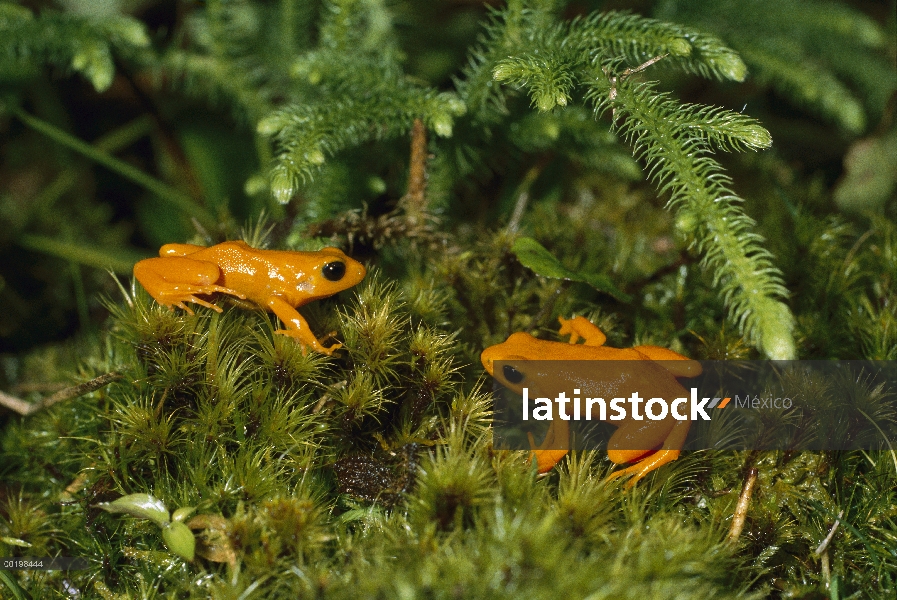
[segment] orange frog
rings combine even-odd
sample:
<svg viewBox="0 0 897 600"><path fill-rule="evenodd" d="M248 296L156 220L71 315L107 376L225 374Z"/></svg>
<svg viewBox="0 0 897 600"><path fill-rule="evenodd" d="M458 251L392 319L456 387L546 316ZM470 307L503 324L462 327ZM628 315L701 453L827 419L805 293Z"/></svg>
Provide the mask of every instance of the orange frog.
<svg viewBox="0 0 897 600"><path fill-rule="evenodd" d="M575 387L582 396L600 396L609 400L635 385L644 398L662 398L668 401L689 395L675 377L694 377L701 373L701 364L666 348L654 346L638 346L627 349L605 347L606 336L600 329L583 317L571 319L560 318L560 335L570 335L569 343L540 340L524 332L513 333L505 342L486 348L480 356L484 367L502 385L520 394L527 387L530 397L556 398L562 392L570 393ZM633 484L653 470L678 458L690 426L690 420L678 420L669 414L661 420L635 419L631 413L621 420L600 419L594 404L590 418L607 421L618 427L608 442L608 457L615 464L635 463L628 467L614 472L610 478L631 474ZM557 410L552 403L552 418L545 439L538 447L529 433L529 440L539 473L547 473L568 453L570 445L569 421L557 418ZM596 361L594 368L583 369L581 364L567 372L560 368L542 369L526 361ZM496 360L505 362L499 372L495 372L493 364ZM615 361L640 361L625 364ZM584 344L576 343L582 337Z"/></svg>
<svg viewBox="0 0 897 600"><path fill-rule="evenodd" d="M134 268L135 277L158 303L163 305L179 307L193 314L184 302L192 302L222 312L221 308L199 297L219 293L228 294L277 315L287 328L274 332L295 338L305 347L329 355L342 346L338 343L326 348L318 340L296 308L312 301L328 297L359 283L366 274L365 267L336 248L329 247L313 252L262 250L253 248L242 241L229 241L209 247L186 244L166 244L160 250L160 257L139 261Z"/></svg>

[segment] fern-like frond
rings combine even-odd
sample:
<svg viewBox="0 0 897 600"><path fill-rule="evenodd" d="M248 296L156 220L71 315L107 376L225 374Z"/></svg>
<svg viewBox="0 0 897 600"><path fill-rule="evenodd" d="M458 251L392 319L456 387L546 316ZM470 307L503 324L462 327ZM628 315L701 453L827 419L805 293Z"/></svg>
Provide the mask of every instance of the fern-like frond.
<svg viewBox="0 0 897 600"><path fill-rule="evenodd" d="M264 85L264 79L259 72L250 65L243 65L227 59L196 52L191 52L173 49L161 58L159 75L164 77L190 96L201 99L210 104L229 106L238 121L253 122L272 109L275 93Z"/></svg>
<svg viewBox="0 0 897 600"><path fill-rule="evenodd" d="M811 107L821 115L836 122L846 130L859 133L866 126L866 118L862 104L842 81L816 60L804 56L802 51L788 40L767 40L760 43L743 46L742 53L754 67L757 81L764 85L769 85L799 104Z"/></svg>
<svg viewBox="0 0 897 600"><path fill-rule="evenodd" d="M303 20L297 13L305 14L289 2L282 2L278 13L271 7L261 7L247 0L209 1L203 10L198 10L186 20L185 29L191 43L185 47L171 46L153 69L160 82L177 87L187 94L212 104L229 106L237 120L254 124L273 109L283 97L296 96L301 92L290 79L289 70L295 48L309 44L309 36L299 37L296 31L303 29ZM269 23L277 23L279 29L270 30Z"/></svg>
<svg viewBox="0 0 897 600"><path fill-rule="evenodd" d="M573 21L564 37L581 48L590 52L594 60L605 60L609 58L623 58L634 66L642 63L655 56L668 55L667 63L688 72L719 79L742 81L746 75L746 67L739 56L715 37L680 25L619 12L608 12Z"/></svg>
<svg viewBox="0 0 897 600"><path fill-rule="evenodd" d="M331 0L324 5L324 19L320 32L320 46L335 52L392 53L396 50L392 28L392 17L383 0Z"/></svg>
<svg viewBox="0 0 897 600"><path fill-rule="evenodd" d="M770 143L769 134L749 118L739 115L724 117L719 109L682 109L677 103L654 91L652 85L623 82L617 86L616 100L611 103L622 117L620 127L634 148L636 155L647 164L649 175L661 191L670 193L669 205L676 208L678 228L694 240L706 266L712 270L714 285L719 287L731 316L745 334L772 359L794 358L793 315L782 301L787 295L779 270L773 265L771 254L763 247L763 237L753 231L754 221L744 214L739 207L741 200L728 186L730 182L717 162L711 158L709 141L717 141L719 134L712 124L720 119L737 121L740 127L728 129L725 136L730 147L762 147L761 142ZM598 90L592 97L598 106L606 106L606 86L597 86ZM709 133L695 134L705 127Z"/></svg>
<svg viewBox="0 0 897 600"><path fill-rule="evenodd" d="M742 81L746 74L746 67L739 57L716 38L678 25L623 13L609 12L594 15L567 23L557 23L550 27L540 30L525 51L515 53L498 61L493 69L495 79L514 85L527 87L535 105L539 110L546 111L556 106L566 106L576 73L588 75L588 66L595 66L614 61L636 66L658 56L665 56L664 64L704 76Z"/></svg>

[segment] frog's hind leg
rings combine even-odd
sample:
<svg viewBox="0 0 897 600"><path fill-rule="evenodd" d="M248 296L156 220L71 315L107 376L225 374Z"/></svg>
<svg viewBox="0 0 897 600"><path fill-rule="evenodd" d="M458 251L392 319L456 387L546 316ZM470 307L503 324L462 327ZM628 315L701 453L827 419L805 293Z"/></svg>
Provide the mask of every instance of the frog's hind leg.
<svg viewBox="0 0 897 600"><path fill-rule="evenodd" d="M701 374L702 367L700 362L684 356L672 350L661 347L649 345L636 346L631 349L658 363L675 377L695 377Z"/></svg>
<svg viewBox="0 0 897 600"><path fill-rule="evenodd" d="M652 471L670 462L677 460L680 455L681 449L685 442L690 426L690 421L677 421L664 443L662 448L629 467L612 473L607 477L607 481L623 476L632 476L625 487L631 487Z"/></svg>
<svg viewBox="0 0 897 600"><path fill-rule="evenodd" d="M606 340L606 335L596 326L584 317L578 316L571 319L558 318L561 325L559 332L560 335L570 335L569 344L575 344L580 338L584 338L584 345L591 346L603 346Z"/></svg>
<svg viewBox="0 0 897 600"><path fill-rule="evenodd" d="M134 276L159 304L180 307L192 315L192 311L184 302L191 302L221 312L223 310L207 301L196 297L196 295L208 295L217 292L225 293L241 298L246 298L243 294L216 284L221 275L219 267L213 263L181 257L161 257L139 261L134 268Z"/></svg>
<svg viewBox="0 0 897 600"><path fill-rule="evenodd" d="M162 246L159 252L160 257L181 257L189 255L201 250L205 249L205 247L197 245L191 244L170 243Z"/></svg>

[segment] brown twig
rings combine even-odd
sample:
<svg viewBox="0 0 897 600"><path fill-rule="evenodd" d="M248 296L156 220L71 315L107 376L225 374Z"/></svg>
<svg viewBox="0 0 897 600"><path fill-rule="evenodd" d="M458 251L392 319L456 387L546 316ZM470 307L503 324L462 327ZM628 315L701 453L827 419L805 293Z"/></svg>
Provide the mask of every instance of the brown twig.
<svg viewBox="0 0 897 600"><path fill-rule="evenodd" d="M0 392L0 405L5 407L23 416L28 416L60 402L81 396L101 388L115 381L122 379L124 375L118 372L111 372L80 384L63 389L33 404L16 397Z"/></svg>
<svg viewBox="0 0 897 600"><path fill-rule="evenodd" d="M735 543L742 533L752 494L752 491L758 475L758 471L756 467L752 467L748 472L734 513L732 522L728 536L729 543Z"/></svg>

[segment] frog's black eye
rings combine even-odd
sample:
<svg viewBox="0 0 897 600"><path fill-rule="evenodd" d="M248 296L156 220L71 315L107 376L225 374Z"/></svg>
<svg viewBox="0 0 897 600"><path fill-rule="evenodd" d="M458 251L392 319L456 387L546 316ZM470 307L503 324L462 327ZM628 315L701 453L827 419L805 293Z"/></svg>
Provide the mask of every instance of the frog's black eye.
<svg viewBox="0 0 897 600"><path fill-rule="evenodd" d="M333 261L335 262L326 263L322 269L322 274L327 280L335 282L341 280L344 276L346 272L346 264L340 261Z"/></svg>
<svg viewBox="0 0 897 600"><path fill-rule="evenodd" d="M521 383L525 378L524 374L519 371L510 365L505 365L503 368L503 373L506 380L513 384Z"/></svg>

